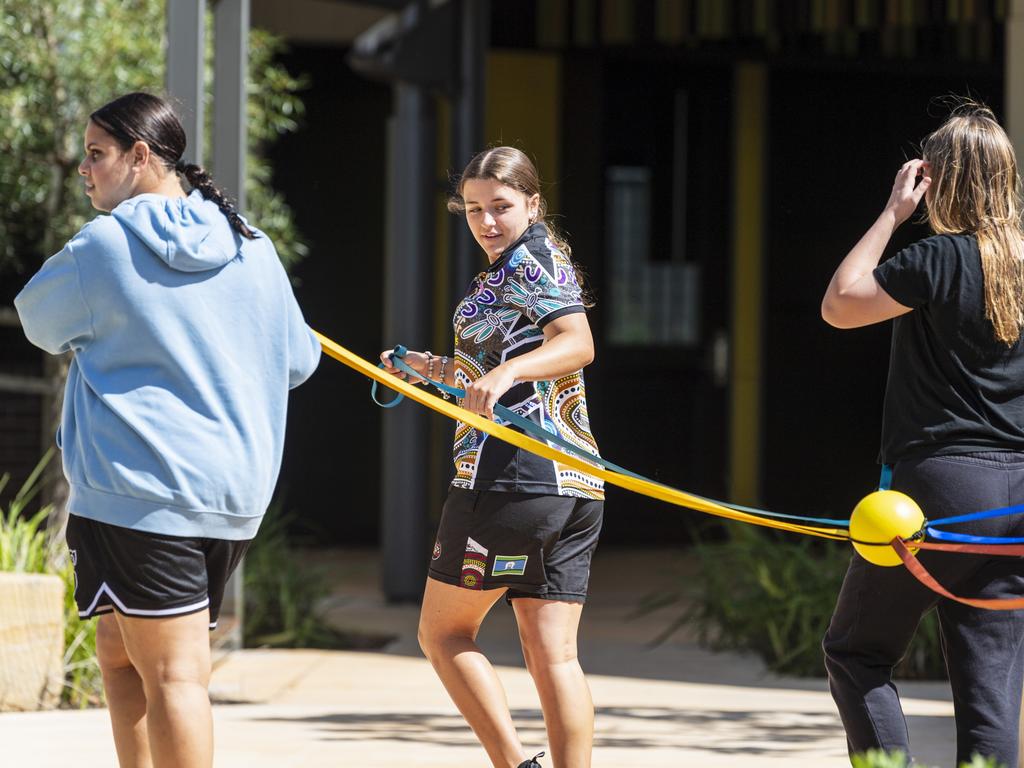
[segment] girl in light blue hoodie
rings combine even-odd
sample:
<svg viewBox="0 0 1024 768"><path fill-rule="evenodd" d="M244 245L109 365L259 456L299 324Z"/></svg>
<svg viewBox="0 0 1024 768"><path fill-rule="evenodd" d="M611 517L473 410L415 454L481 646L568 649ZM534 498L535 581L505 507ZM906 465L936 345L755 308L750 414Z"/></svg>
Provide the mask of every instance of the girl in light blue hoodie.
<svg viewBox="0 0 1024 768"><path fill-rule="evenodd" d="M67 538L76 570L76 600L82 617L98 615L97 643L120 766L206 767L212 765L212 722L207 688L210 674L208 627L215 625L227 580L257 530L276 482L282 454L288 391L313 374L321 347L304 320L270 239L243 220L201 167L182 163L186 133L167 103L152 95L133 92L94 111L85 131L85 157L78 169L94 208L109 213L90 222L32 278L14 301L28 339L51 354L72 353L58 438L70 488ZM179 177L184 176L194 190L186 196Z"/></svg>

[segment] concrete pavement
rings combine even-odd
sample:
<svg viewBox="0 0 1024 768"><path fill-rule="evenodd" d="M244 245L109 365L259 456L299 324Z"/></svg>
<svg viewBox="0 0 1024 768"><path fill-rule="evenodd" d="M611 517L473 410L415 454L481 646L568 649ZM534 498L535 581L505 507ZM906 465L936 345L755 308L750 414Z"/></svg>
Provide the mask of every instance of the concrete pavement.
<svg viewBox="0 0 1024 768"><path fill-rule="evenodd" d="M827 768L848 766L842 729L823 680L785 679L768 674L755 659L734 654L712 654L699 647L685 634L654 648L648 645L679 608L668 608L638 618L632 614L641 594L630 574L644 573L645 589L676 588L686 579L687 562L668 552L599 551L595 559L592 590L581 633L581 657L591 685L597 712L594 767L654 768L688 766L779 766ZM463 766L486 768L488 760L415 647L416 607L384 605L377 590L375 552L347 551L315 556L330 569L338 588L322 608L333 624L343 629L395 637L382 652L247 650L230 654L218 664L213 681L218 765L222 768L308 768L373 765L381 768ZM105 711L0 714L0 766L103 768L116 765ZM539 751L545 747L543 724L532 682L522 666L511 610L500 601L483 627L480 643L497 664L524 744ZM952 765L954 736L948 686L939 683L902 684L913 743L925 765Z"/></svg>

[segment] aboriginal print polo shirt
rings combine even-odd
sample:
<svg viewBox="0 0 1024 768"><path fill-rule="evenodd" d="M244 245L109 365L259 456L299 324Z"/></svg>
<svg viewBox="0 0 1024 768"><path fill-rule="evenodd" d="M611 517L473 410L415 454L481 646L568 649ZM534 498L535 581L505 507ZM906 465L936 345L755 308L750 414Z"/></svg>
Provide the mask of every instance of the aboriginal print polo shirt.
<svg viewBox="0 0 1024 768"><path fill-rule="evenodd" d="M585 311L580 287L570 260L556 248L542 222L533 225L509 248L487 270L476 277L454 315L455 347L455 386L463 388L507 360L527 353L543 344L543 326L559 317ZM603 481L565 465L535 455L458 422L454 442L455 477L452 486L467 489L559 495L603 500ZM554 380L516 383L498 402L584 450L597 456L598 448L590 430L582 370Z"/></svg>

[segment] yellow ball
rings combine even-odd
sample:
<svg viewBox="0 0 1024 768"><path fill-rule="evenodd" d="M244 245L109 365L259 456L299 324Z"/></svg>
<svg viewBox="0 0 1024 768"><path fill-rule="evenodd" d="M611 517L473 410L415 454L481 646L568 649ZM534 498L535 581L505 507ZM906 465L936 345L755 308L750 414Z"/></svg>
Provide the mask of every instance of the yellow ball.
<svg viewBox="0 0 1024 768"><path fill-rule="evenodd" d="M852 544L859 554L871 563L882 566L901 565L902 561L896 552L887 544L895 537L906 538L918 532L924 524L924 516L921 509L913 499L898 491L885 490L874 492L862 499L853 510L849 528L851 539L857 540ZM881 546L857 543L858 541L885 544ZM911 552L917 552L918 548L908 547Z"/></svg>

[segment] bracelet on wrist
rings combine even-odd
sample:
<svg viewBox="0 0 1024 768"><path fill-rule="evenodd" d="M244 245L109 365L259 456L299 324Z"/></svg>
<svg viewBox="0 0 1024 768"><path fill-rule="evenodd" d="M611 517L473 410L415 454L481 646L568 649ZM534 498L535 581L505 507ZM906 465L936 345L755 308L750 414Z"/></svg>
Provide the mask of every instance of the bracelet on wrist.
<svg viewBox="0 0 1024 768"><path fill-rule="evenodd" d="M440 370L440 380L443 384L446 381L445 376L446 367L449 359L445 354L441 359ZM450 398L450 396L447 392L443 392L443 396L446 400Z"/></svg>

